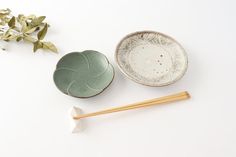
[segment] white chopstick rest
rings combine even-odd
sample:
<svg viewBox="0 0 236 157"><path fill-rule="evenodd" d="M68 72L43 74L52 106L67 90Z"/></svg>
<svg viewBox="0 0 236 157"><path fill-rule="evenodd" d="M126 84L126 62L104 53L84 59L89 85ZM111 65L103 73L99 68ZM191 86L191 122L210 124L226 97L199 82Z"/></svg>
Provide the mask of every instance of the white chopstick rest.
<svg viewBox="0 0 236 157"><path fill-rule="evenodd" d="M80 120L76 120L72 118L80 115L81 115L82 112L81 109L80 109L76 107L72 107L71 111L70 109L70 114L71 128L72 133L77 133L81 131L82 129L81 121Z"/></svg>

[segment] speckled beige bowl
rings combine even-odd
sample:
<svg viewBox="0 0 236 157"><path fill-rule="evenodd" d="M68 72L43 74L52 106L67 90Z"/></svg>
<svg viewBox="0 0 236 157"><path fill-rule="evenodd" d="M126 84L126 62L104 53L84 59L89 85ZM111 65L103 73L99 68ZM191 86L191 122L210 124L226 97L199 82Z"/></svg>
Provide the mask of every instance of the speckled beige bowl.
<svg viewBox="0 0 236 157"><path fill-rule="evenodd" d="M144 85L151 86L163 86L171 84L175 82L181 78L185 73L187 69L188 63L187 55L185 51L181 45L177 41L170 37L162 33L151 31L142 31L138 32L132 33L126 36L121 40L116 49L115 58L120 69L127 77L136 82Z"/></svg>

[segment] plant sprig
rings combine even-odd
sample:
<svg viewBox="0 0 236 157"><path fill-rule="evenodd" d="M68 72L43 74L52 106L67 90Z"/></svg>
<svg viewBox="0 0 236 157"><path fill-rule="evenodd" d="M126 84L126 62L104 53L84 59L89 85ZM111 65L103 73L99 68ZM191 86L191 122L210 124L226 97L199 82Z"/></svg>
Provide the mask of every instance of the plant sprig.
<svg viewBox="0 0 236 157"><path fill-rule="evenodd" d="M46 16L38 16L32 15L26 16L22 14L20 14L16 16L11 15L11 10L9 9L1 9L0 12L0 40L7 41L5 42L11 41L15 41L19 42L21 41L25 41L33 43L33 51L35 52L39 49L43 49L52 51L53 52L57 52L57 48L56 47L53 43L49 42L43 41L47 33L49 26L44 20L45 20Z"/></svg>

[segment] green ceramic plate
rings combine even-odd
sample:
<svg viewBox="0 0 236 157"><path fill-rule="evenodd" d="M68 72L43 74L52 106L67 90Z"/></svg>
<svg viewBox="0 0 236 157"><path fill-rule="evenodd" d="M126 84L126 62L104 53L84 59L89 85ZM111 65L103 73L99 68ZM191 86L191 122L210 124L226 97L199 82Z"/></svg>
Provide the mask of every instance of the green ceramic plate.
<svg viewBox="0 0 236 157"><path fill-rule="evenodd" d="M91 50L87 50L82 52L73 52L66 55L61 58L57 64L56 69L53 76L55 84L59 90L68 95L81 98L85 98L89 97L94 96L100 93L112 82L114 75L114 70L112 66L107 59L106 56L96 51Z"/></svg>

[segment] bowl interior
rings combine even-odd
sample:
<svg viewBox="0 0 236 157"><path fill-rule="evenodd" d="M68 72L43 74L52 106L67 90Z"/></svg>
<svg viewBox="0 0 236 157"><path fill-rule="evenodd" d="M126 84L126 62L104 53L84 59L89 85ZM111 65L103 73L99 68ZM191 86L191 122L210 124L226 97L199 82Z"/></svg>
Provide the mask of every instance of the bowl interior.
<svg viewBox="0 0 236 157"><path fill-rule="evenodd" d="M56 69L54 73L54 81L58 89L64 93L76 97L82 97L80 98L90 97L96 95L100 93L112 82L114 75L114 71L112 66L104 55L96 51L88 50L87 51L70 53L61 58L57 64Z"/></svg>
<svg viewBox="0 0 236 157"><path fill-rule="evenodd" d="M143 32L137 32L129 35L124 38L119 44L116 51L116 59L120 69L127 76L131 79L138 83L150 86L162 86L170 84L176 81L181 78L184 74L187 68L187 56L184 50L180 44L172 38L166 35L156 32L147 31Z"/></svg>

